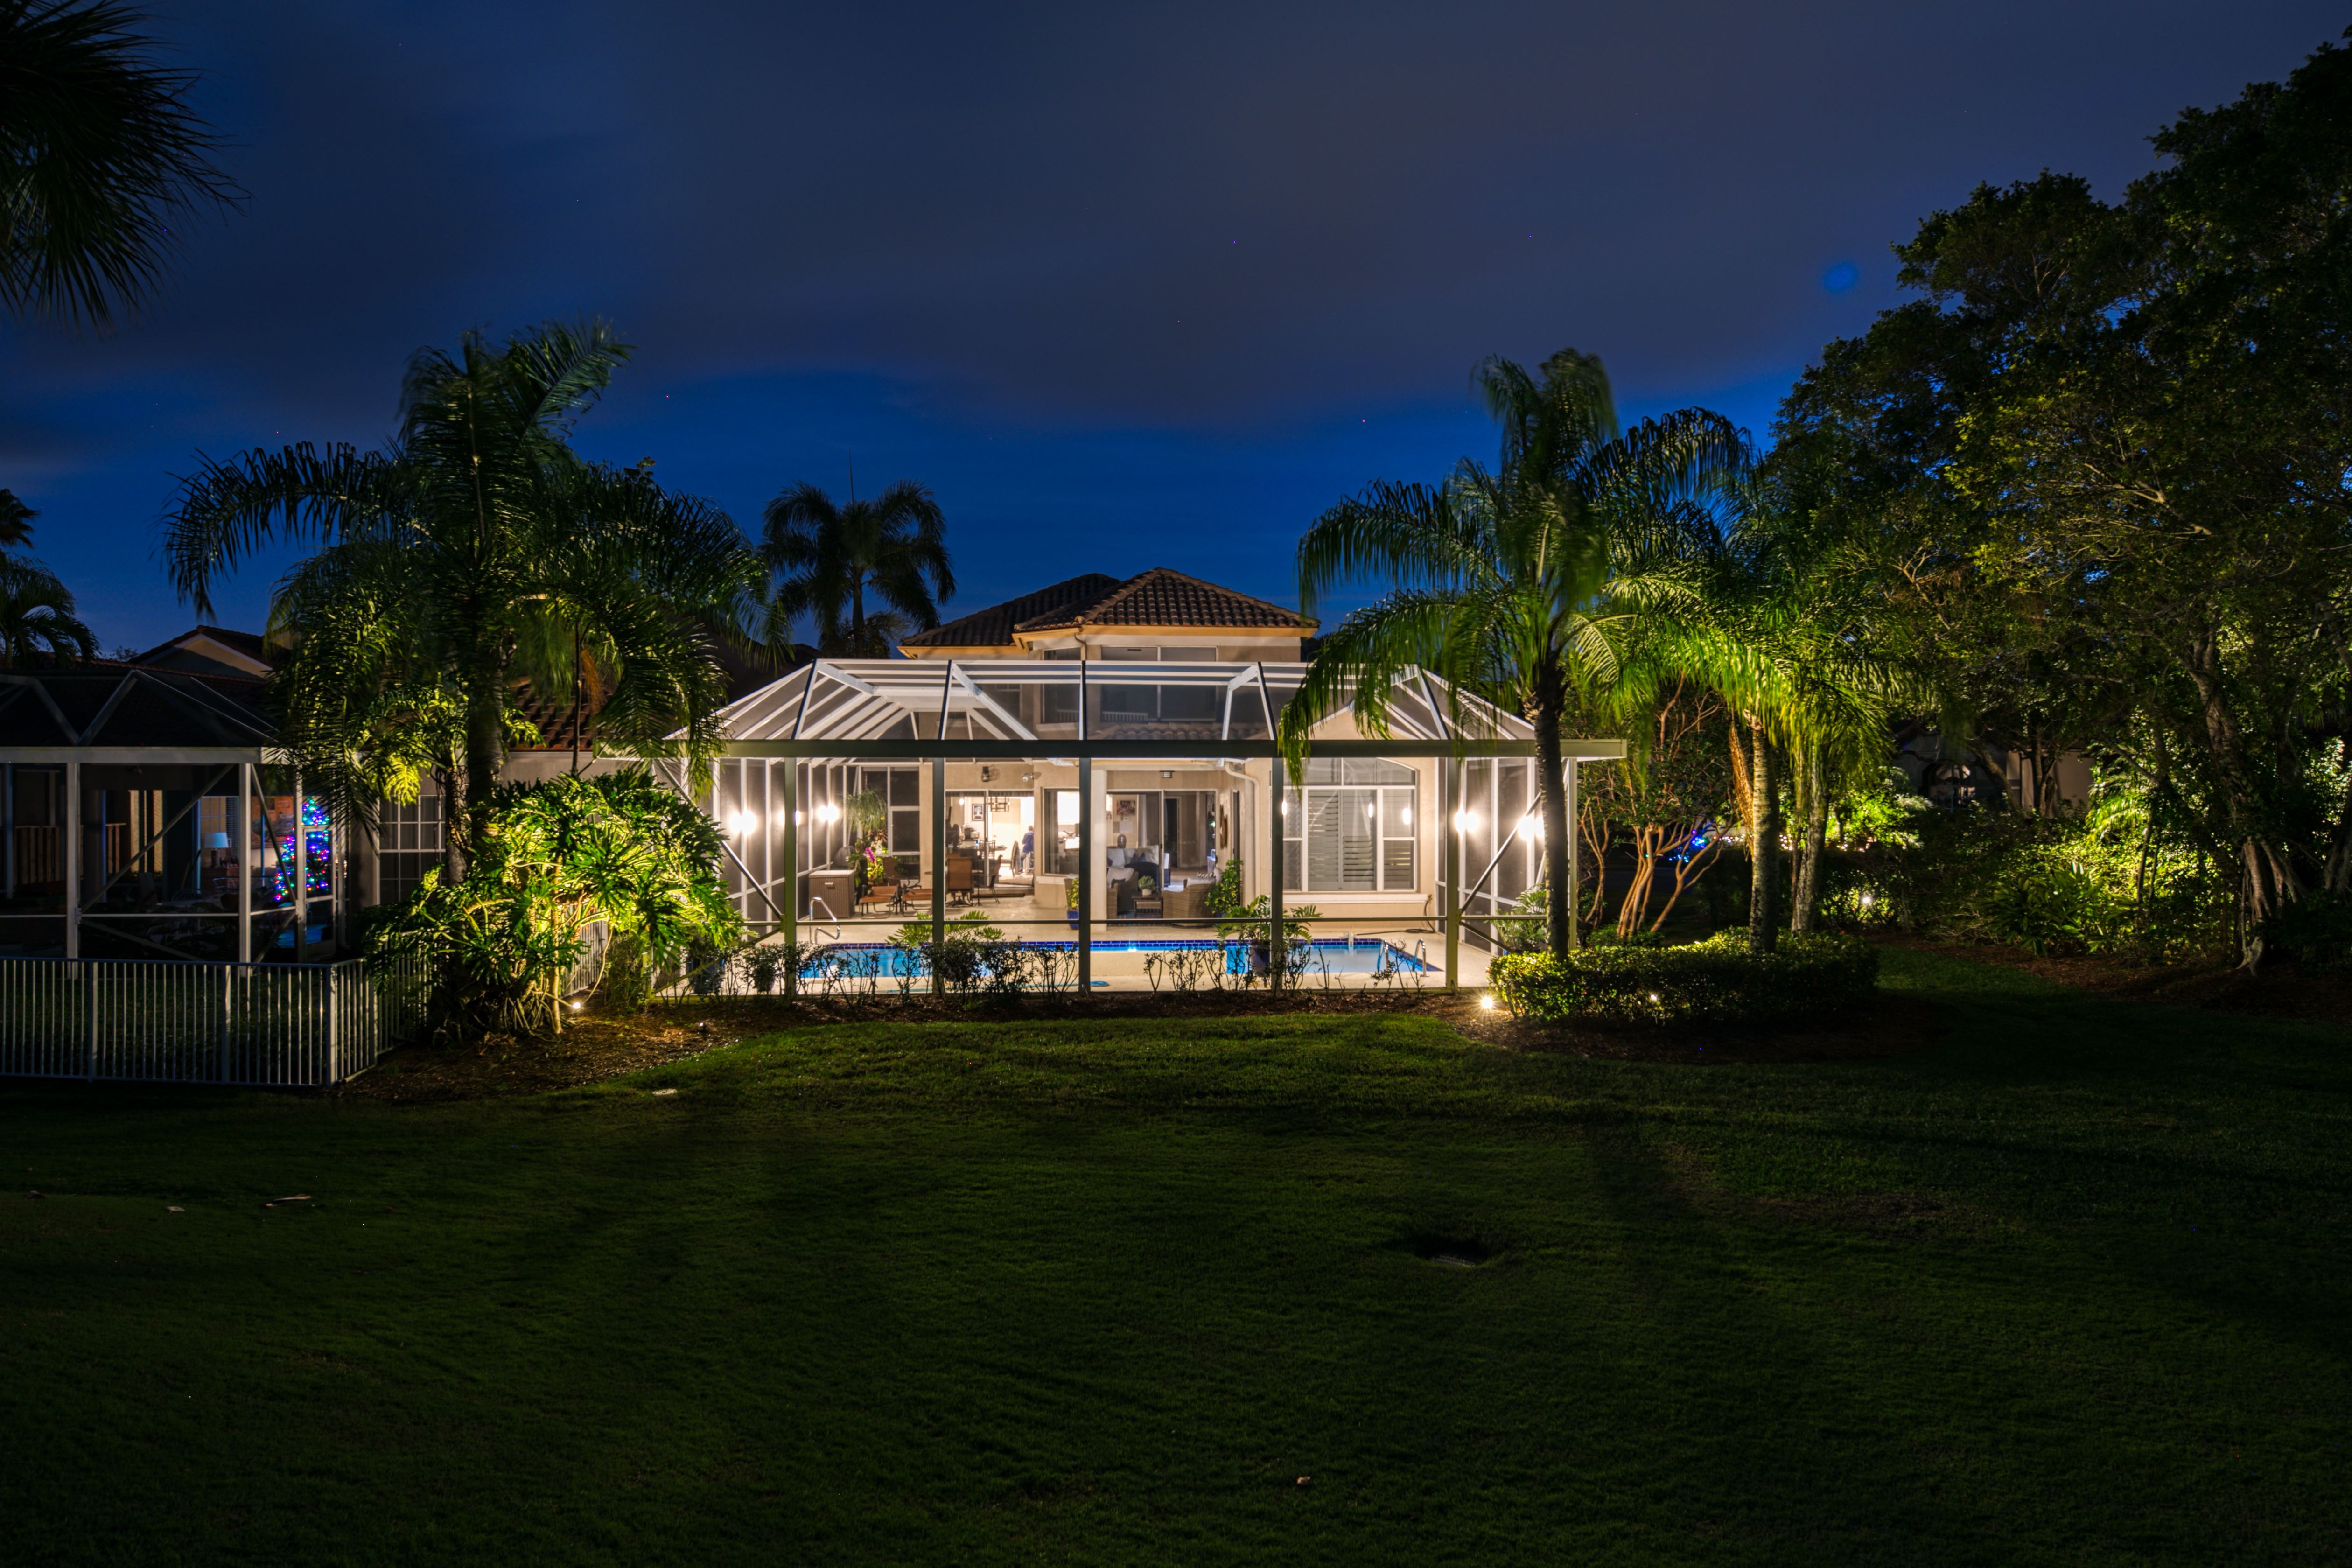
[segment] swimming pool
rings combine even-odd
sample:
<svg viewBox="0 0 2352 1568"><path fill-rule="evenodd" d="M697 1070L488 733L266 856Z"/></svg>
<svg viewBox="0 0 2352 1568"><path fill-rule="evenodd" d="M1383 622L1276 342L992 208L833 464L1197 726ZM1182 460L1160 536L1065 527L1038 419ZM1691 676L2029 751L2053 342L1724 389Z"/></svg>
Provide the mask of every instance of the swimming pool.
<svg viewBox="0 0 2352 1568"><path fill-rule="evenodd" d="M1307 945L1301 977L1397 975L1423 976L1434 971L1425 954L1409 952L1384 937L1318 938ZM803 978L822 981L929 976L929 968L921 952L886 943L861 942L830 944L802 971ZM1090 951L1097 961L1132 955L1130 963L1115 965L1142 974L1141 961L1148 955L1178 952L1223 952L1226 975L1243 975L1251 972L1247 942L1205 939L1114 939L1094 941ZM1022 946L1076 956L1076 942L1023 942Z"/></svg>

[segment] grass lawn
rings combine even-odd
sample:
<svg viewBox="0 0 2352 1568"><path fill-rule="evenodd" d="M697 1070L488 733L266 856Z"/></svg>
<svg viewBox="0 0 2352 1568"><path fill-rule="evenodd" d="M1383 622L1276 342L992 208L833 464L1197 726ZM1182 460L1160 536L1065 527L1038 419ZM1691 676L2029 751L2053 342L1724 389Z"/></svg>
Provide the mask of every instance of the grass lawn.
<svg viewBox="0 0 2352 1568"><path fill-rule="evenodd" d="M243 1562L2309 1563L2352 1561L2352 1031L2110 1003L2005 970L1890 951L1886 984L1946 1029L1934 1049L1885 1061L1698 1068L1510 1054L1467 1044L1429 1019L1370 1017L812 1027L583 1090L438 1105L16 1085L0 1092L0 1559L11 1563ZM1466 1268L1418 1255L1476 1245L1499 1256Z"/></svg>

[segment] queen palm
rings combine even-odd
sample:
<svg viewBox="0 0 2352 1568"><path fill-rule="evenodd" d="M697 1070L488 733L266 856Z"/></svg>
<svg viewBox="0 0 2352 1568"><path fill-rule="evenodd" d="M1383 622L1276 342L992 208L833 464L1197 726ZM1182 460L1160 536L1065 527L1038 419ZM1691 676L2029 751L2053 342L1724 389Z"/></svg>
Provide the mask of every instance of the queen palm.
<svg viewBox="0 0 2352 1568"><path fill-rule="evenodd" d="M216 139L184 102L193 75L156 66L149 42L134 31L139 14L119 4L0 0L0 303L15 313L39 312L105 325L119 307L135 304L155 287L175 218L194 208L226 205L239 193L206 158Z"/></svg>
<svg viewBox="0 0 2352 1568"><path fill-rule="evenodd" d="M1783 784L1799 809L1798 857L1788 922L1794 931L1811 930L1829 800L1836 783L1886 759L1891 716L1900 705L1927 701L1923 689L1874 650L1868 618L1869 597L1854 592L1835 544L1813 537L1782 478L1758 473L1734 487L1728 510L1734 522L1709 580L1704 633L1685 652L1737 715L1732 743L1751 861L1750 948L1769 952L1778 942Z"/></svg>
<svg viewBox="0 0 2352 1568"><path fill-rule="evenodd" d="M837 505L822 488L804 482L782 492L765 508L764 561L779 579L772 608L777 623L772 641L800 614L813 616L822 652L854 657L883 657L902 637L939 626L939 606L953 595L955 585L950 557L944 544L944 515L926 487L900 480L877 498Z"/></svg>
<svg viewBox="0 0 2352 1568"><path fill-rule="evenodd" d="M663 491L646 465L622 469L582 459L565 441L572 422L594 402L630 352L603 322L542 325L497 346L470 331L452 353L423 349L407 367L398 435L380 452L305 444L202 464L167 517L163 555L176 588L205 612L215 582L273 540L314 540L323 546L281 580L270 620L292 648L272 678L273 697L303 769L339 809L364 821L383 796L412 797L422 771L442 774L455 798L453 858L478 827L509 744L531 733L517 709L520 681L562 703L576 668L593 667L606 697L596 719L600 738L644 757L688 753L699 773L720 739L716 714L726 695L717 639L744 635L761 583L757 559L733 522L705 502Z"/></svg>
<svg viewBox="0 0 2352 1568"><path fill-rule="evenodd" d="M1370 580L1389 589L1326 637L1283 721L1284 746L1296 767L1314 717L1349 700L1367 733L1387 733L1387 697L1395 678L1416 665L1444 676L1454 691L1481 691L1527 716L1536 731L1550 952L1562 960L1576 942L1568 859L1571 841L1561 777L1561 724L1570 710L1606 711L1634 700L1706 647L1706 583L1717 536L1708 505L1747 460L1742 435L1718 415L1688 408L1622 431L1601 361L1571 350L1554 354L1534 373L1497 357L1482 364L1474 381L1502 431L1500 463L1491 471L1465 458L1443 485L1379 484L1324 513L1299 542L1297 559L1302 613L1339 587ZM1455 697L1455 733L1473 722Z"/></svg>
<svg viewBox="0 0 2352 1568"><path fill-rule="evenodd" d="M22 555L0 555L0 667L21 668L44 663L61 664L89 658L94 651L95 638L89 628L77 617L74 596L58 578L38 562Z"/></svg>
<svg viewBox="0 0 2352 1568"><path fill-rule="evenodd" d="M0 550L20 548L30 543L33 518L38 515L37 510L26 505L10 490L0 488Z"/></svg>

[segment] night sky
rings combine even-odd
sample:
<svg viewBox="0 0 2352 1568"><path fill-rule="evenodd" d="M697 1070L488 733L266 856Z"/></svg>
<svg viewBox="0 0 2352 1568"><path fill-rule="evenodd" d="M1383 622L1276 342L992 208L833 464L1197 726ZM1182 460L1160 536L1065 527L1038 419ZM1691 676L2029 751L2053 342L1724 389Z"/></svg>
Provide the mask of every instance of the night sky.
<svg viewBox="0 0 2352 1568"><path fill-rule="evenodd" d="M191 624L155 563L156 519L194 455L306 437L376 444L390 433L399 369L417 345L591 311L613 318L639 352L576 439L591 456L655 459L667 484L714 499L747 528L785 484L929 483L947 510L966 609L1076 573L1168 566L1288 599L1292 543L1318 510L1374 478L1436 478L1461 454L1493 455L1466 375L1490 352L1533 359L1568 344L1604 355L1629 415L1700 402L1763 432L1780 393L1827 338L1857 331L1895 298L1888 245L1972 187L2065 168L2111 195L2151 164L2146 137L2176 112L2284 76L2346 22L2341 5L2219 4L1188 5L303 4L211 0L158 7L152 29L205 76L195 102L230 142L218 159L251 195L241 212L194 224L173 283L142 320L104 338L0 321L0 481L39 508L35 550L68 579L105 647L149 645ZM218 599L224 622L258 628L278 562L246 572Z"/></svg>

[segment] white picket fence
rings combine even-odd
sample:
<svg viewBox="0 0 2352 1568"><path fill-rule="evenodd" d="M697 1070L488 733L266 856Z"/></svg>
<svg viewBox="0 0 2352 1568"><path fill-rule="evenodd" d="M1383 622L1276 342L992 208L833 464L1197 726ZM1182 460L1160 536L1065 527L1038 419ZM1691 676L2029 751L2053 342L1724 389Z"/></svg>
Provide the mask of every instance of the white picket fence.
<svg viewBox="0 0 2352 1568"><path fill-rule="evenodd" d="M320 1087L341 1081L371 1067L385 1051L416 1037L423 1026L428 978L419 963L359 960L320 964L211 963L171 961L0 958L0 1076L178 1082L278 1087Z"/></svg>

